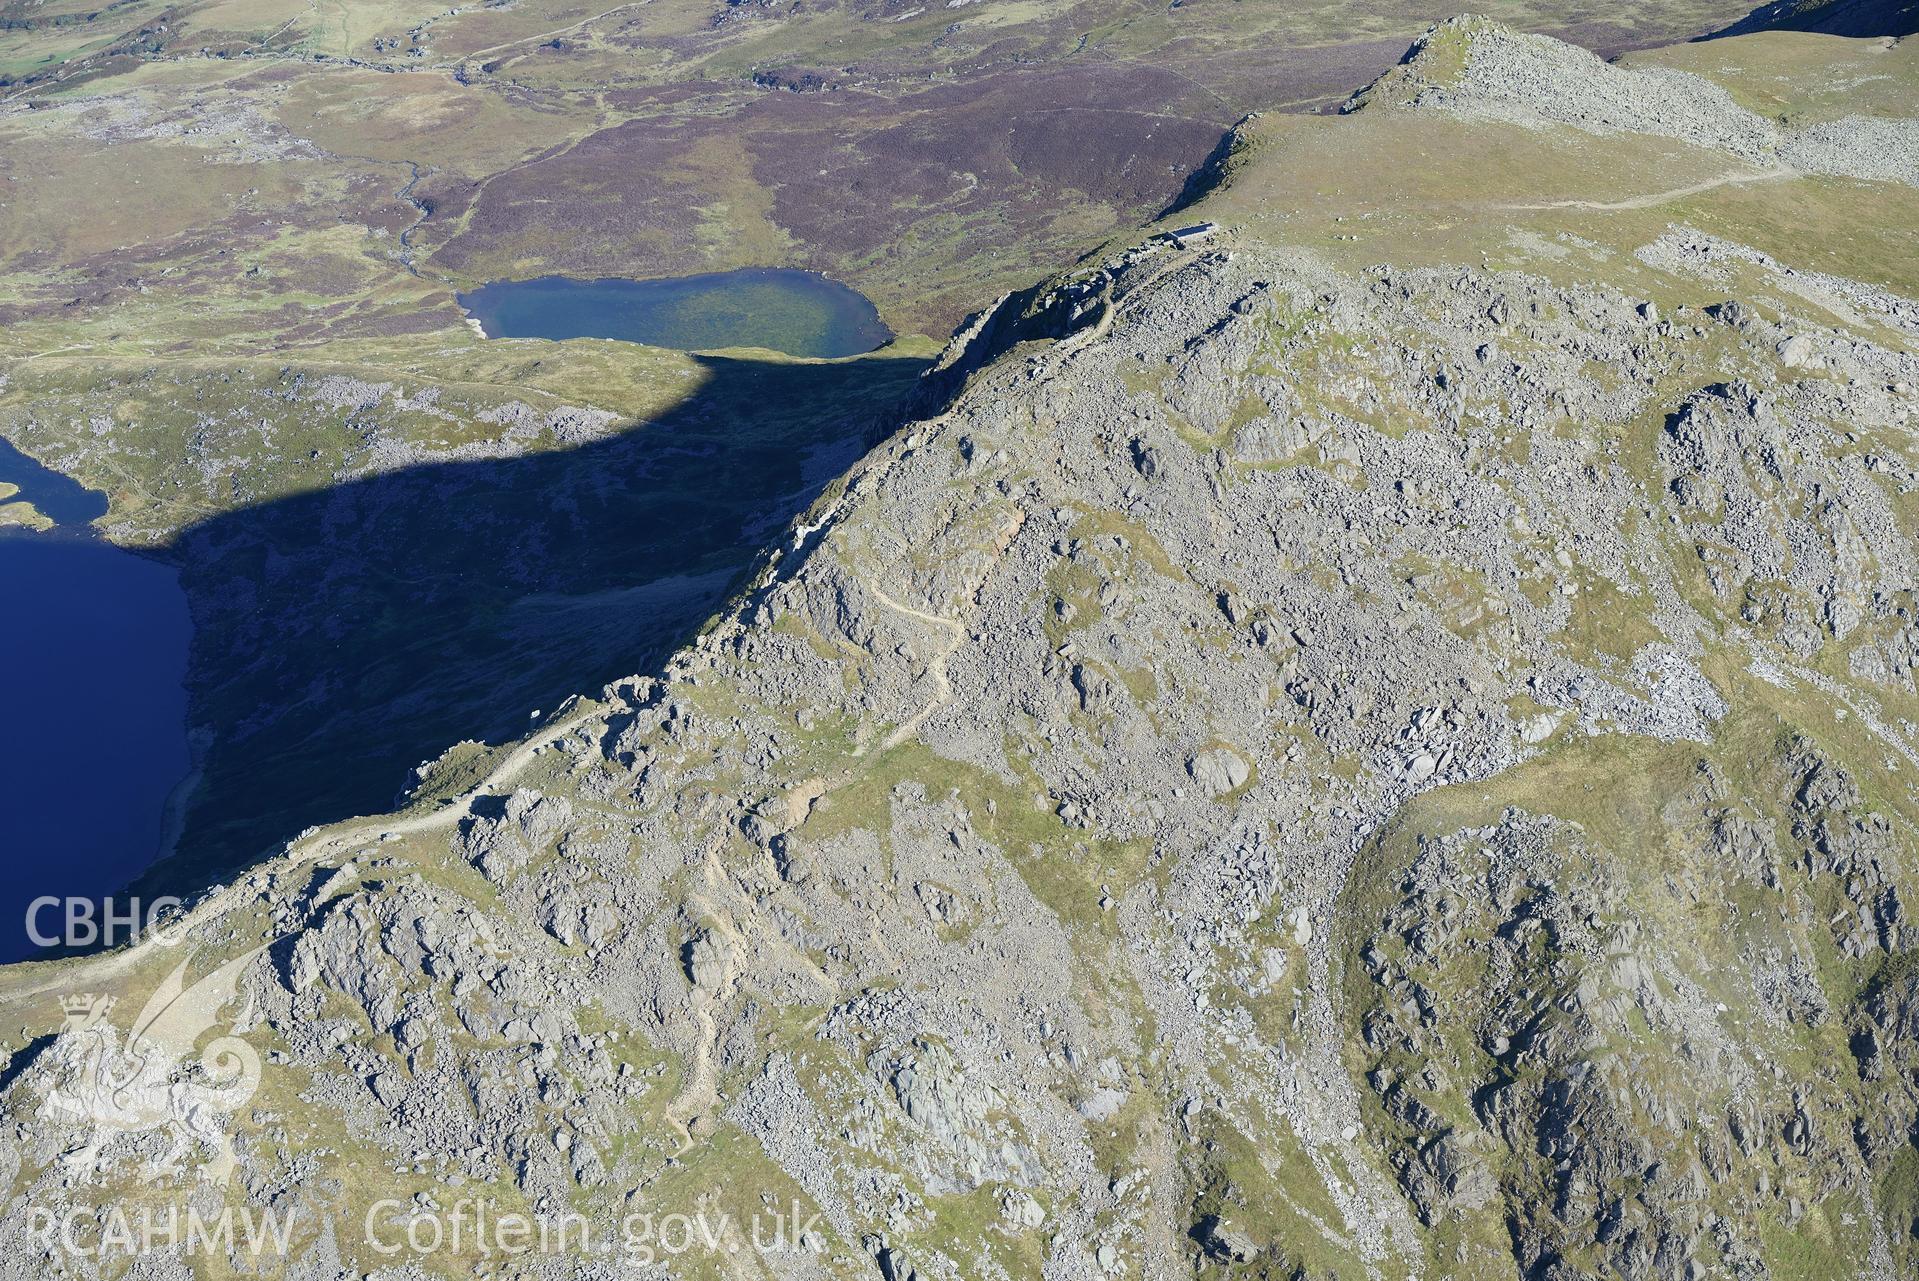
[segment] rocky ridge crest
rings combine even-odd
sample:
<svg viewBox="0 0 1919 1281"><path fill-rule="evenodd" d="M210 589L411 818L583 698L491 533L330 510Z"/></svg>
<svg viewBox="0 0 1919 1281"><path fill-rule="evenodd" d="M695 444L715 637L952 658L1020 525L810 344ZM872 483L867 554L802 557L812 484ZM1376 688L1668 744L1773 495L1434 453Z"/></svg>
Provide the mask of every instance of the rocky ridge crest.
<svg viewBox="0 0 1919 1281"><path fill-rule="evenodd" d="M1658 275L1660 298L1591 276L1489 266L1352 268L1310 248L1230 233L1194 249L1148 240L985 312L956 339L925 415L877 447L790 534L749 591L666 666L558 710L477 792L446 808L312 835L199 909L186 953L196 967L257 947L236 1032L263 1047L262 1093L236 1116L240 1201L304 1206L356 1226L376 1191L428 1216L460 1186L610 1224L627 1212L808 1203L821 1225L771 1255L735 1250L674 1260L674 1276L887 1277L1906 1276L1919 1086L1912 1045L1919 620L1914 619L1919 343L1911 299L1674 224L1619 257ZM1613 110L1608 68L1564 47L1467 24L1465 71L1403 101L1530 123L1696 137L1742 158L1784 145L1684 78L1657 121ZM74 1203L155 1155L151 1131L92 1145L39 1103L71 1082L78 1031L19 1049L6 1070L13 1204ZM1602 87L1550 107L1522 85L1488 93L1485 56L1575 67ZM333 1233L304 1239L288 1276L414 1276ZM550 1275L619 1276L617 1259L538 1260ZM52 1266L9 1213L4 1257ZM1443 29L1395 84L1429 72Z"/></svg>

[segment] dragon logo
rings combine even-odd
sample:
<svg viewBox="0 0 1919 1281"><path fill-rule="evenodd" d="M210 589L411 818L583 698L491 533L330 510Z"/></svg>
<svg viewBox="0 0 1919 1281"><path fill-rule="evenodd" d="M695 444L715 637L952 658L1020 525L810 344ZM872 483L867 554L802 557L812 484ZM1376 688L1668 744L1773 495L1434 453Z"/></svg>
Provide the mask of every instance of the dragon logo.
<svg viewBox="0 0 1919 1281"><path fill-rule="evenodd" d="M117 1138L158 1132L169 1140L165 1150L145 1164L143 1183L179 1173L191 1147L210 1153L199 1166L199 1176L216 1185L225 1185L236 1164L227 1120L254 1095L261 1079L257 1051L237 1035L245 1014L201 1050L198 1039L219 1022L219 1012L236 999L240 974L258 950L228 962L186 988L184 961L160 984L125 1037L106 1019L115 1002L109 997L82 995L61 998L64 1029L48 1050L51 1085L45 1089L43 1115L80 1131L80 1142L61 1158L72 1177L90 1183L102 1173L102 1151Z"/></svg>

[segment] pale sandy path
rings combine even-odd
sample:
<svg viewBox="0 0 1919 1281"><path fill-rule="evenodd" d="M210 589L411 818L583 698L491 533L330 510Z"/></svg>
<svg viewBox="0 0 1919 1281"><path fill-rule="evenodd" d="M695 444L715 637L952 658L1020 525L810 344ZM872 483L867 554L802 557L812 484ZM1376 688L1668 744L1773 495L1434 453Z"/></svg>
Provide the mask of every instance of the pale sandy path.
<svg viewBox="0 0 1919 1281"><path fill-rule="evenodd" d="M1599 211L1624 211L1650 208L1725 187L1801 177L1800 171L1782 165L1762 171L1728 174L1681 187L1610 202L1578 199L1538 203L1500 205L1501 210L1518 211L1540 211L1558 209L1577 209Z"/></svg>

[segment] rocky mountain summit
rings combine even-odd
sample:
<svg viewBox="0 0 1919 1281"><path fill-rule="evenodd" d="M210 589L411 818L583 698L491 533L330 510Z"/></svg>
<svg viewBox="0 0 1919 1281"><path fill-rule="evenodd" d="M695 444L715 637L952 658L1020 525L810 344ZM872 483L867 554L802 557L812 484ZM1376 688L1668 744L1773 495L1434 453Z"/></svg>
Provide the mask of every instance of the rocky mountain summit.
<svg viewBox="0 0 1919 1281"><path fill-rule="evenodd" d="M1472 20L1442 26L1343 119L1248 121L1214 191L1180 218L1217 220L1214 237L1126 242L971 319L927 378L922 410L828 489L730 606L665 665L548 711L468 789L429 788L400 814L312 832L193 909L183 943L8 971L0 1275L35 1276L1026 1278L1896 1278L1919 1271L1919 926L1910 915L1919 884L1919 552L1919 254L1919 176L1911 170L1919 78L1904 44L1835 49L1773 34L1625 67ZM36 1230L33 1209L122 1206L188 1203L297 1213L286 1254L74 1254ZM445 1242L447 1214L472 1196L535 1218L575 1215L607 1244L510 1255ZM258 1060L256 1080L69 993L112 993L127 1011L158 993ZM100 1085L172 1044L183 1063L144 1108ZM1873 59L1869 127L1826 97L1833 58ZM1858 248L1813 246L1793 213L1838 208ZM1764 111L1748 68L1816 105ZM701 1215L684 1248L631 1229ZM803 1229L755 1237L748 1225L788 1207Z"/></svg>
<svg viewBox="0 0 1919 1281"><path fill-rule="evenodd" d="M1669 67L1624 68L1561 41L1512 31L1482 18L1466 15L1438 25L1417 42L1404 62L1346 104L1350 111L1374 102L1527 125L1560 124L1594 134L1625 133L1669 138L1769 169L1919 184L1919 120L1856 114L1801 123L1768 118L1740 103L1728 89L1703 76Z"/></svg>

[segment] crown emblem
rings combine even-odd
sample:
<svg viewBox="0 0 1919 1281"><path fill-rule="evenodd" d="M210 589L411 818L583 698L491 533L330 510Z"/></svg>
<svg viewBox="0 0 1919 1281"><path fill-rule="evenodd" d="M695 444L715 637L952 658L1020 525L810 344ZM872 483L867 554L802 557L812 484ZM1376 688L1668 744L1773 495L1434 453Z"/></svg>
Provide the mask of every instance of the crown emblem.
<svg viewBox="0 0 1919 1281"><path fill-rule="evenodd" d="M69 1027L78 1027L90 1026L105 1016L115 1003L115 998L107 994L79 993L63 996L58 1000Z"/></svg>

